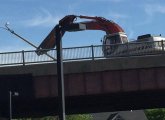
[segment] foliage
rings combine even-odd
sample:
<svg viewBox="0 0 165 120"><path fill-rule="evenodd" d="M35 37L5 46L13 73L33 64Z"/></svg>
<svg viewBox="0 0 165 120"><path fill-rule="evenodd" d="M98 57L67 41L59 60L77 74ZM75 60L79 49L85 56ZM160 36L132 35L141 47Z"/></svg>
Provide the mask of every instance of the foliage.
<svg viewBox="0 0 165 120"><path fill-rule="evenodd" d="M145 113L148 119L149 120L165 120L165 109L163 108L159 109L153 109L145 110Z"/></svg>
<svg viewBox="0 0 165 120"><path fill-rule="evenodd" d="M66 120L92 120L93 116L92 118L92 115L88 115L80 114L78 115L70 115L66 116Z"/></svg>
<svg viewBox="0 0 165 120"><path fill-rule="evenodd" d="M93 116L92 118L92 115L86 114L79 114L77 115L68 115L66 116L66 120L92 120ZM47 116L49 117L37 118L29 118L15 119L18 120L58 120L58 117L56 116Z"/></svg>

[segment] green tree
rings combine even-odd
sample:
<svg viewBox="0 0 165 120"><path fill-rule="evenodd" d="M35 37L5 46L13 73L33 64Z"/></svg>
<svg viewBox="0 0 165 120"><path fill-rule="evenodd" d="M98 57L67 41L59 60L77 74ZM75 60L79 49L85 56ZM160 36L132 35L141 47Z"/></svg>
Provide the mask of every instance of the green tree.
<svg viewBox="0 0 165 120"><path fill-rule="evenodd" d="M165 109L163 108L159 109L153 109L145 110L145 113L148 119L149 120L165 120Z"/></svg>
<svg viewBox="0 0 165 120"><path fill-rule="evenodd" d="M78 114L80 115L70 115L66 116L66 120L92 120L93 119L92 115Z"/></svg>
<svg viewBox="0 0 165 120"><path fill-rule="evenodd" d="M68 115L66 116L66 120L92 120L93 119L92 115L86 114L80 114L76 115ZM48 117L36 118L29 118L15 119L18 120L58 120L58 117L56 116L46 116Z"/></svg>

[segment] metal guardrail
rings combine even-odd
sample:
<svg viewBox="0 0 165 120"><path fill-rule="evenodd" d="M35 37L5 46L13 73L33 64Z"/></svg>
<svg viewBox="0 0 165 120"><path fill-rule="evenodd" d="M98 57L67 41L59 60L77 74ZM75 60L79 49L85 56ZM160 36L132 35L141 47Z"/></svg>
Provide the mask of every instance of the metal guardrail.
<svg viewBox="0 0 165 120"><path fill-rule="evenodd" d="M93 46L95 45L90 46L78 47L67 48L63 48L63 60L65 61L84 60L94 60L100 58L122 57L133 56L151 55L158 54L164 54L165 48L164 49L165 41L157 41L155 42L132 42L124 44L106 45L99 45ZM40 63L51 62L56 62L56 60L54 60L48 56L44 54L39 56L37 55L35 50L31 50L33 51L24 51L12 52L8 52L0 53L0 66L23 65ZM52 49L48 52L47 52L49 55L56 59L56 49Z"/></svg>

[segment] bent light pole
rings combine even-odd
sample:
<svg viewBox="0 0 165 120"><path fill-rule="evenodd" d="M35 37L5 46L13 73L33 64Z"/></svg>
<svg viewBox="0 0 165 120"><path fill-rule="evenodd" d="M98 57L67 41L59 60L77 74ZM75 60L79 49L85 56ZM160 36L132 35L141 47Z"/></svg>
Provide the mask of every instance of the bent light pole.
<svg viewBox="0 0 165 120"><path fill-rule="evenodd" d="M38 48L39 49L55 47L56 45L57 59L57 73L58 89L58 99L59 107L58 111L59 115L59 120L65 120L65 95L64 84L64 80L63 63L62 46L62 36L63 36L65 32L70 31L75 31L84 30L85 28L78 24L74 25L65 25L57 24L54 28L48 35L40 45ZM39 54L40 56L40 53Z"/></svg>
<svg viewBox="0 0 165 120"><path fill-rule="evenodd" d="M64 85L64 79L63 66L63 62L62 47L62 39L60 31L63 29L58 25L57 28L57 32L55 32L57 40L56 42L57 44L56 43L57 55L57 70L58 86L58 95L59 111L59 120L65 120L65 100Z"/></svg>

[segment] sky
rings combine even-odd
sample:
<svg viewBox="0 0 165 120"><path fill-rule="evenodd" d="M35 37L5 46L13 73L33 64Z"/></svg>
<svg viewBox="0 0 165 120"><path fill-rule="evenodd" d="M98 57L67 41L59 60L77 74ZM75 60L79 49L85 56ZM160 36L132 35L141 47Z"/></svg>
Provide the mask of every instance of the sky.
<svg viewBox="0 0 165 120"><path fill-rule="evenodd" d="M13 30L18 34L25 38L37 46L38 46L58 22L62 18L67 15L77 15L98 16L103 17L107 19L112 20L121 26L124 30L127 35L129 40L136 39L140 35L147 34L160 35L165 36L165 0L0 0L0 27L4 27L5 23L10 22L9 27ZM62 39L63 43L63 47L73 47L95 45L102 45L101 40L106 33L102 31L82 31L80 32L67 32ZM1 28L0 29L0 52L5 52L27 50L34 50L34 48L29 45L7 31Z"/></svg>

